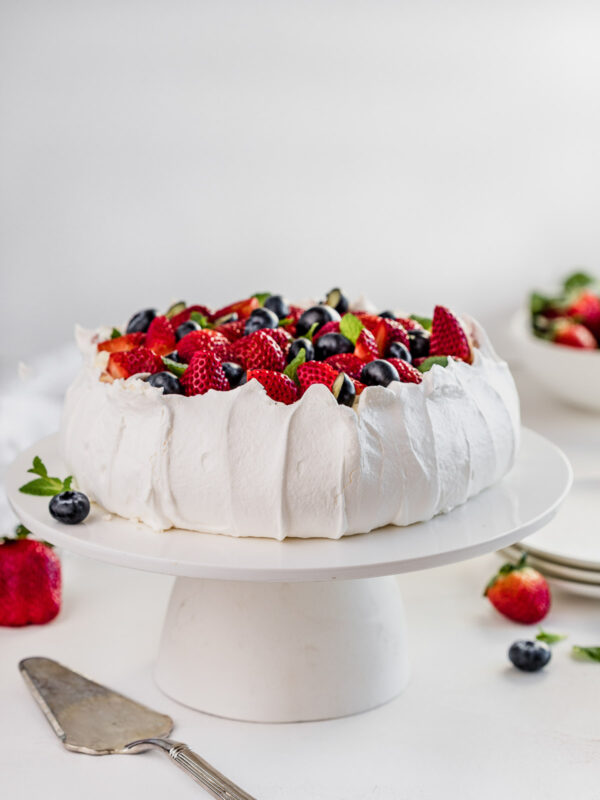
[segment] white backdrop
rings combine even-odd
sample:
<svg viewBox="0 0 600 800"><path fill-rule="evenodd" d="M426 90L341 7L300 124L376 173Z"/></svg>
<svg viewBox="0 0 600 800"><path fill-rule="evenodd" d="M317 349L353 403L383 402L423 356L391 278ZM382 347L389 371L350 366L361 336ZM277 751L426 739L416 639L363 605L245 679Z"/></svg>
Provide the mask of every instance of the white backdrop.
<svg viewBox="0 0 600 800"><path fill-rule="evenodd" d="M600 178L600 5L596 2L327 2L86 1L2 0L0 4L0 252L2 271L0 342L4 359L27 356L69 338L74 320L88 325L116 321L147 305L165 306L173 297L214 304L264 288L302 298L341 284L352 294L366 290L378 304L427 311L436 300L479 315L501 339L505 319L532 284L548 282L578 263L600 268L598 205Z"/></svg>

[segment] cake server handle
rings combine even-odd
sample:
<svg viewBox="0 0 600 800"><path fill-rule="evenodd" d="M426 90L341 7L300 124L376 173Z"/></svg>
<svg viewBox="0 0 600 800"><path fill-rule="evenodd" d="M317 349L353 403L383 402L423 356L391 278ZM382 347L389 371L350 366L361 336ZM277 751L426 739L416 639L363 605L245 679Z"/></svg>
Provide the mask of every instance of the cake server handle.
<svg viewBox="0 0 600 800"><path fill-rule="evenodd" d="M167 754L173 762L191 777L213 796L219 800L257 800L228 779L207 762L194 752L186 744L167 739L149 739L137 740L128 744L125 750L135 750L139 752L144 749L153 748L161 750Z"/></svg>

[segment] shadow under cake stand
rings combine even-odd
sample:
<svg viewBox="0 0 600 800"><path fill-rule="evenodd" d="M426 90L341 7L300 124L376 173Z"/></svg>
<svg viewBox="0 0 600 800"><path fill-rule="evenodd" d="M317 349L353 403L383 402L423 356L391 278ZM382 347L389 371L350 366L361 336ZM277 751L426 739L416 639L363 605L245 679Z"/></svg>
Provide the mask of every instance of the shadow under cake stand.
<svg viewBox="0 0 600 800"><path fill-rule="evenodd" d="M132 568L177 576L166 616L155 672L156 682L167 695L189 707L220 716L249 721L285 722L333 718L364 711L389 701L406 687L409 676L408 652L403 608L396 575L460 561L508 546L541 528L553 517L572 484L572 470L561 450L539 435L524 428L520 451L514 467L504 480L448 514L404 528L392 526L339 540L309 539L275 540L231 537L178 530L156 532L147 526L110 515L96 505L85 522L71 527L54 521L47 510L48 499L18 493L34 455L40 455L52 474L67 474L58 452L58 436L46 437L18 457L5 478L9 500L19 519L38 536L81 555Z"/></svg>

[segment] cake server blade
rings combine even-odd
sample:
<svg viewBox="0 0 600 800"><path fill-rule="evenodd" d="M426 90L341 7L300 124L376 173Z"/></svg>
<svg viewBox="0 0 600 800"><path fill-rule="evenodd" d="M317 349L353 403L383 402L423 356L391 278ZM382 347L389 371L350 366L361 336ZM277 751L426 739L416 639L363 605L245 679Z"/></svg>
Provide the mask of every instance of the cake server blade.
<svg viewBox="0 0 600 800"><path fill-rule="evenodd" d="M172 732L173 721L169 716L158 713L73 671L51 659L40 657L31 657L20 661L19 668L24 680L57 736L68 750L92 755L123 754L135 754L151 749L160 750L218 800L255 800L182 743L165 738Z"/></svg>

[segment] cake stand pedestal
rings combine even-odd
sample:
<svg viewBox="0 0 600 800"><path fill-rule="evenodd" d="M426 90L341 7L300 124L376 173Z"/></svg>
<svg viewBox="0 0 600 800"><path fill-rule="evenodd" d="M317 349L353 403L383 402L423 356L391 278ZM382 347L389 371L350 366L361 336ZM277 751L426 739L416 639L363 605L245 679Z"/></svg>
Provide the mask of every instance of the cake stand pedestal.
<svg viewBox="0 0 600 800"><path fill-rule="evenodd" d="M285 722L333 718L364 711L394 698L407 684L409 673L405 621L398 585L393 575L463 560L513 544L545 525L554 515L573 482L571 468L561 451L541 436L525 429L515 466L504 480L450 513L406 528L388 526L375 532L332 540L324 539L292 540L241 539L179 530L157 533L146 526L108 515L97 506L83 524L70 527L54 521L48 513L47 499L21 494L17 489L25 480L34 455L42 457L51 474L66 474L59 455L56 435L42 440L21 455L10 468L6 480L8 497L19 519L38 536L80 554L122 566L177 575L165 621L155 674L158 685L175 700L202 711L248 721Z"/></svg>

